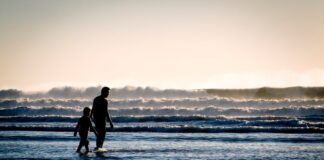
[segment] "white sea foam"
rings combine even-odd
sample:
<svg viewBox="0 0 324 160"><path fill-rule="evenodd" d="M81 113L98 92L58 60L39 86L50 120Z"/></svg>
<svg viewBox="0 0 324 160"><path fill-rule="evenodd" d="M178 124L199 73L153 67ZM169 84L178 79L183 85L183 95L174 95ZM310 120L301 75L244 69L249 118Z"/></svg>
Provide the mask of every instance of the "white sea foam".
<svg viewBox="0 0 324 160"><path fill-rule="evenodd" d="M313 105L324 106L324 100L310 99L303 99L291 100L287 99L283 100L241 100L215 97L203 98L148 98L126 99L113 99L115 98L109 100L109 107L117 108L130 107L163 107L167 106L186 107L201 107L212 106L233 108L240 107L254 107L258 108L263 107L277 107L300 106L315 106ZM46 107L50 106L54 107L59 106L78 106L83 107L92 105L92 100L82 99L62 99L44 98L42 99L26 99L0 100L0 108L7 108L23 106L37 106Z"/></svg>

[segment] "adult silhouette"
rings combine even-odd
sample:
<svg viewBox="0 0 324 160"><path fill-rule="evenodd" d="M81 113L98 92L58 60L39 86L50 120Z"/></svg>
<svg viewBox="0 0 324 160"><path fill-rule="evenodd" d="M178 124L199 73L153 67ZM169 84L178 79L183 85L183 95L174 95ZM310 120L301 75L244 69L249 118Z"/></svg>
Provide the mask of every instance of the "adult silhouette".
<svg viewBox="0 0 324 160"><path fill-rule="evenodd" d="M92 110L90 116L95 124L95 128L98 134L96 140L96 149L104 147L103 146L103 145L106 133L106 121L108 120L110 124L110 127L113 128L113 124L108 111L108 101L105 99L108 97L110 88L106 87L103 87L101 91L101 95L98 96L94 99L93 104Z"/></svg>

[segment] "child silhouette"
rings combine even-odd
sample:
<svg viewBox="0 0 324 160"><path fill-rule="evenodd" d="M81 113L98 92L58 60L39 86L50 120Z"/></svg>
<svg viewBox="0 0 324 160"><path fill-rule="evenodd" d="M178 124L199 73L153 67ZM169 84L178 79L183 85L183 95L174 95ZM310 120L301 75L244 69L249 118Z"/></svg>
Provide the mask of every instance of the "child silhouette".
<svg viewBox="0 0 324 160"><path fill-rule="evenodd" d="M97 132L94 127L93 127L89 116L90 114L91 109L87 107L85 107L83 111L83 115L79 120L76 127L74 132L74 136L78 135L77 134L77 132L79 132L80 140L80 142L76 152L80 152L81 149L84 145L86 149L86 152L89 152L89 147L88 134L90 127L94 132L97 137Z"/></svg>

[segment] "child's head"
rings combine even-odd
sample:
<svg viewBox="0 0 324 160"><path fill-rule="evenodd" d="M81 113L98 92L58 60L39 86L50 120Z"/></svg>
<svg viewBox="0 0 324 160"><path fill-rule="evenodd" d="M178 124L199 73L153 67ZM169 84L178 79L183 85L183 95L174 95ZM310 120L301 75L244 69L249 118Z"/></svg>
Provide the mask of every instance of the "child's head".
<svg viewBox="0 0 324 160"><path fill-rule="evenodd" d="M90 114L91 109L89 107L85 107L83 111L83 115L85 116L89 116Z"/></svg>

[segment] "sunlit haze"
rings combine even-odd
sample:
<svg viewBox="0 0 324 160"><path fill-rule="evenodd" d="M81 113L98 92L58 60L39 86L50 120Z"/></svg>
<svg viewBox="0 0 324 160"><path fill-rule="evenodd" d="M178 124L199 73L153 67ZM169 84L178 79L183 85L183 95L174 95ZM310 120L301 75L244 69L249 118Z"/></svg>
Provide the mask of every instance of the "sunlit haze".
<svg viewBox="0 0 324 160"><path fill-rule="evenodd" d="M146 0L86 1L0 0L0 88L14 88L30 90L41 90L56 86L88 86L107 85L111 87L122 87L127 85L138 86L151 86L161 88L195 89L200 88L250 88L266 86L277 87L300 86L324 86L324 1L318 0L275 0L271 1L255 0Z"/></svg>

